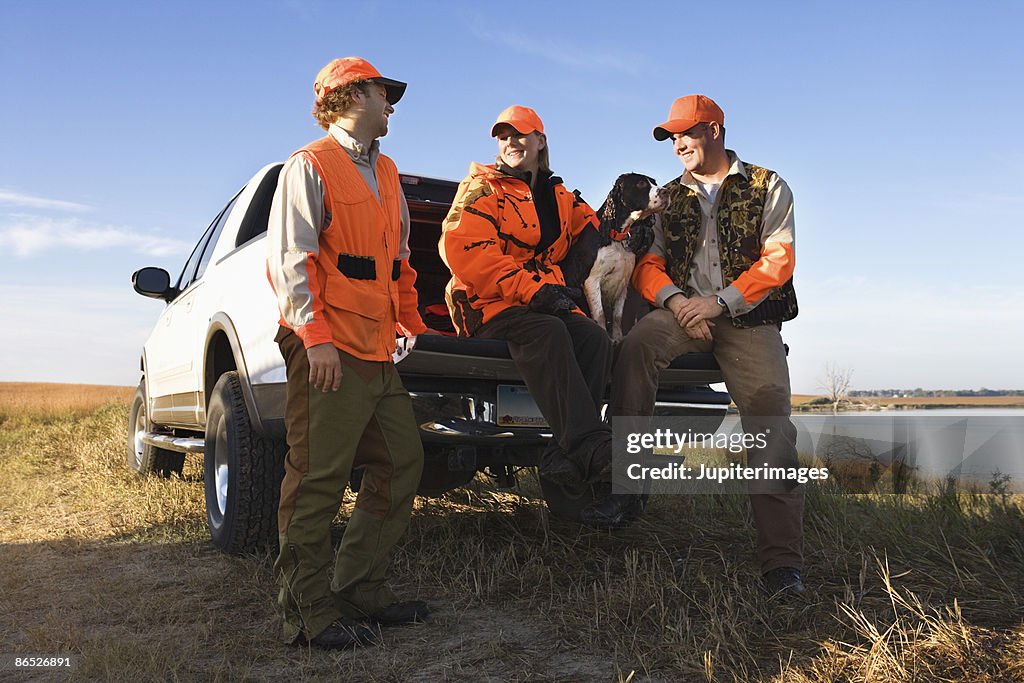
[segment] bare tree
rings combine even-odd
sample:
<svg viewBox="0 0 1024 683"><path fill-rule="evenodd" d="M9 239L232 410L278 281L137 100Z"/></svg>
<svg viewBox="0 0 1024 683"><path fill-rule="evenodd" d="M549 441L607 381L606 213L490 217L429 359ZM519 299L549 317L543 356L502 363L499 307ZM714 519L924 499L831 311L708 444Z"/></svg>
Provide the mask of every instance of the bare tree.
<svg viewBox="0 0 1024 683"><path fill-rule="evenodd" d="M832 403L834 413L838 412L841 403L849 401L848 396L853 370L849 368L845 368L829 363L826 367L825 377L820 388L824 390L829 402Z"/></svg>

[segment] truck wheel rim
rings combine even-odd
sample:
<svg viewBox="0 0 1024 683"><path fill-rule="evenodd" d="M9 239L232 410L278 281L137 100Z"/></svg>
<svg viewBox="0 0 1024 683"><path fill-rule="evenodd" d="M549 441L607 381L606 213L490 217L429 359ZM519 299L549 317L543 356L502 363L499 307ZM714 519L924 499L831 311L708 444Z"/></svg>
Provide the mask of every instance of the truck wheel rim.
<svg viewBox="0 0 1024 683"><path fill-rule="evenodd" d="M218 508L222 518L226 514L229 479L228 454L226 427L223 419L218 426L216 434L215 459L215 484Z"/></svg>

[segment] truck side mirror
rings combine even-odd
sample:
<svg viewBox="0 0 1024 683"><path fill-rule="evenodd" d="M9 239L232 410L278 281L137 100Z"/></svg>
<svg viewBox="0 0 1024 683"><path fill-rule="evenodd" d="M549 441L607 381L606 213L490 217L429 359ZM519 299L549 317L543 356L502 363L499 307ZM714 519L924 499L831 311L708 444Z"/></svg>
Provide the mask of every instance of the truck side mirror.
<svg viewBox="0 0 1024 683"><path fill-rule="evenodd" d="M169 274L165 269L154 267L145 267L132 274L133 289L138 293L146 297L162 299L170 301L177 292L171 288Z"/></svg>

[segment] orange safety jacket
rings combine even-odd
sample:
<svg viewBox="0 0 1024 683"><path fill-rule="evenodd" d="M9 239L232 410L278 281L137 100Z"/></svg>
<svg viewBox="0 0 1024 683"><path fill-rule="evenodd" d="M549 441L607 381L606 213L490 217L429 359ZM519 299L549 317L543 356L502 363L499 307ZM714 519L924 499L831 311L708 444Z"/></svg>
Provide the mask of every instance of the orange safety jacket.
<svg viewBox="0 0 1024 683"><path fill-rule="evenodd" d="M565 281L558 263L565 257L571 246L585 229L597 229L598 220L593 210L583 200L559 183L553 186L560 224L560 234L548 248L537 255L536 248L541 239L540 223L530 188L524 181L501 172L495 166L472 163L469 174L460 185L451 209L444 222L439 247L440 255L454 275L446 288L446 299L455 327L462 336L471 336L483 324L502 311L514 306L525 306L544 284L564 285Z"/></svg>
<svg viewBox="0 0 1024 683"><path fill-rule="evenodd" d="M374 361L391 360L396 344L396 329L415 334L425 329L417 309L417 296L414 287L416 274L406 259L399 259L401 217L399 176L394 161L382 154L377 159L378 200L345 150L329 135L309 144L295 153L305 155L317 169L324 187L324 208L331 221L319 234L319 254L307 253L305 264L312 299L313 319L295 330L307 347L328 342L358 358ZM282 316L279 324L289 327Z"/></svg>

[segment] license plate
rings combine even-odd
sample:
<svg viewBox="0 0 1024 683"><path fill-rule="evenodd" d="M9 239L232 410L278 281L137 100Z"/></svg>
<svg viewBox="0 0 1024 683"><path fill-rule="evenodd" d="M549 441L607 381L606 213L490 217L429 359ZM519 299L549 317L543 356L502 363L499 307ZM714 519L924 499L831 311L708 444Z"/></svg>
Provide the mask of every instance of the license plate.
<svg viewBox="0 0 1024 683"><path fill-rule="evenodd" d="M537 405L526 387L513 385L499 385L497 395L497 422L498 426L517 427L534 427L543 428L548 426Z"/></svg>

